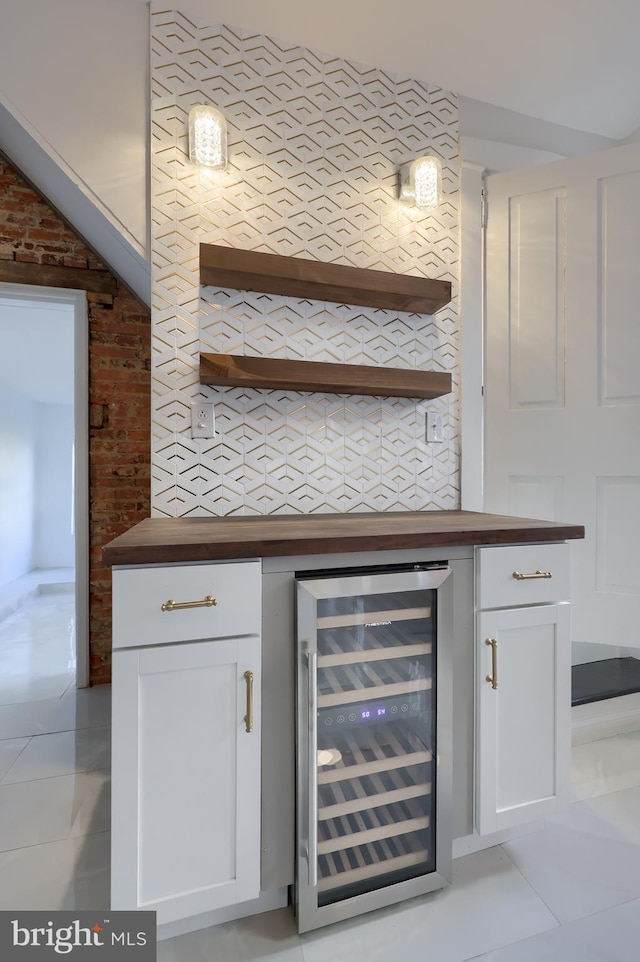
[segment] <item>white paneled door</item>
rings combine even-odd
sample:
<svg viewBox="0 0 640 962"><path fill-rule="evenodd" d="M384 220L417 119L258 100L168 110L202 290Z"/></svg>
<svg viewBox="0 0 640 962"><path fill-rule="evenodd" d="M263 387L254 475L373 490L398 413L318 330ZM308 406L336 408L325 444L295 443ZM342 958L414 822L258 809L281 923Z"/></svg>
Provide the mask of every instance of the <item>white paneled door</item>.
<svg viewBox="0 0 640 962"><path fill-rule="evenodd" d="M486 247L485 466L485 510L585 524L586 540L572 544L572 640L640 648L640 317L638 285L640 281L640 143L592 155L487 178L488 216Z"/></svg>

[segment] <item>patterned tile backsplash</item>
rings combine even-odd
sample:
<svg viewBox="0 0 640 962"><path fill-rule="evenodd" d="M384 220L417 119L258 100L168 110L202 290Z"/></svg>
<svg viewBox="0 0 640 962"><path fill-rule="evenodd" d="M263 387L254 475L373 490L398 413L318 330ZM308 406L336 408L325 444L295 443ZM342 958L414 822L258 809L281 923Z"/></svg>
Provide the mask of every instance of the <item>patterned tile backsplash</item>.
<svg viewBox="0 0 640 962"><path fill-rule="evenodd" d="M222 25L195 23L181 13L152 2L152 367L153 387L152 514L166 516L447 509L459 507L458 119L455 95L434 86ZM450 280L453 286L452 302L432 317L199 286L198 244L202 242ZM199 386L199 351L451 371L454 393L434 401ZM200 102L215 104L226 116L229 129L229 170L221 175L193 167L187 159L187 117L190 106ZM397 166L429 151L442 159L445 200L434 213L424 213L396 200ZM217 436L211 441L190 439L190 405L199 397L215 401ZM424 443L425 410L443 414L445 440L436 446Z"/></svg>

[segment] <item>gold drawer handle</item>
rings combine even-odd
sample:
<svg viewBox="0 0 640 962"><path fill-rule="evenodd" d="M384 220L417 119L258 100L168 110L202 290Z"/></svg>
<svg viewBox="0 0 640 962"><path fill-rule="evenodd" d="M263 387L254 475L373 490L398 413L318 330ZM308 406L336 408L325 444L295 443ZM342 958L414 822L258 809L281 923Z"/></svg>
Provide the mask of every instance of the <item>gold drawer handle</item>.
<svg viewBox="0 0 640 962"><path fill-rule="evenodd" d="M492 650L492 675L486 675L486 681L489 682L494 690L498 688L498 675L497 652L497 640L493 638L485 638L485 646L491 646Z"/></svg>
<svg viewBox="0 0 640 962"><path fill-rule="evenodd" d="M176 602L172 600L169 600L161 605L161 611L166 612L183 609L216 606L218 601L208 594L203 600L184 602Z"/></svg>
<svg viewBox="0 0 640 962"><path fill-rule="evenodd" d="M253 681L254 679L253 672L248 670L244 672L244 676L246 683L246 713L244 717L245 727L245 731L250 734L253 730Z"/></svg>
<svg viewBox="0 0 640 962"><path fill-rule="evenodd" d="M537 578L549 579L553 577L552 573L549 571L542 571L539 569L532 573L521 573L517 571L513 571L512 577L517 580L539 579Z"/></svg>

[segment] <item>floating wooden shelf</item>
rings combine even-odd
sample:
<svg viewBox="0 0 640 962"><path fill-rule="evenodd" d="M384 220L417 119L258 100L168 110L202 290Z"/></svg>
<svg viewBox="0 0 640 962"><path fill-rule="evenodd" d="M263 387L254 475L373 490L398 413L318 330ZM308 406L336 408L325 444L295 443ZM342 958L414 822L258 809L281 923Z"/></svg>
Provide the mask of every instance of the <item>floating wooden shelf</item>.
<svg viewBox="0 0 640 962"><path fill-rule="evenodd" d="M202 353L200 357L200 383L209 385L242 386L253 388L363 395L406 397L430 399L452 392L450 373L399 369L269 358Z"/></svg>
<svg viewBox="0 0 640 962"><path fill-rule="evenodd" d="M216 245L200 244L200 284L205 285L217 285L228 288L318 300L419 314L432 314L451 301L451 283L446 281L327 263L294 257L242 250Z"/></svg>

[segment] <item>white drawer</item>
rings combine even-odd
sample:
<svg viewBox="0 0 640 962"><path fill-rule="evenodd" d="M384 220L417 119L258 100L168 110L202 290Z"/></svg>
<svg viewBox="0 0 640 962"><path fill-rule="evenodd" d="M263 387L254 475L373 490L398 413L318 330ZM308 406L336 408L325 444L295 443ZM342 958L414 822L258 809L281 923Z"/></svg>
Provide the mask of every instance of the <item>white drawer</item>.
<svg viewBox="0 0 640 962"><path fill-rule="evenodd" d="M477 549L476 562L477 607L481 609L509 607L569 600L570 572L569 544L555 544L485 547ZM517 578L516 574L523 575L532 577ZM544 577L539 573L548 573L551 577Z"/></svg>
<svg viewBox="0 0 640 962"><path fill-rule="evenodd" d="M259 635L261 628L261 562L256 560L247 562L194 564L172 566L113 568L113 648L164 644L175 642L220 638L241 635ZM168 601L178 603L203 601L208 595L215 599L215 605L162 610Z"/></svg>

